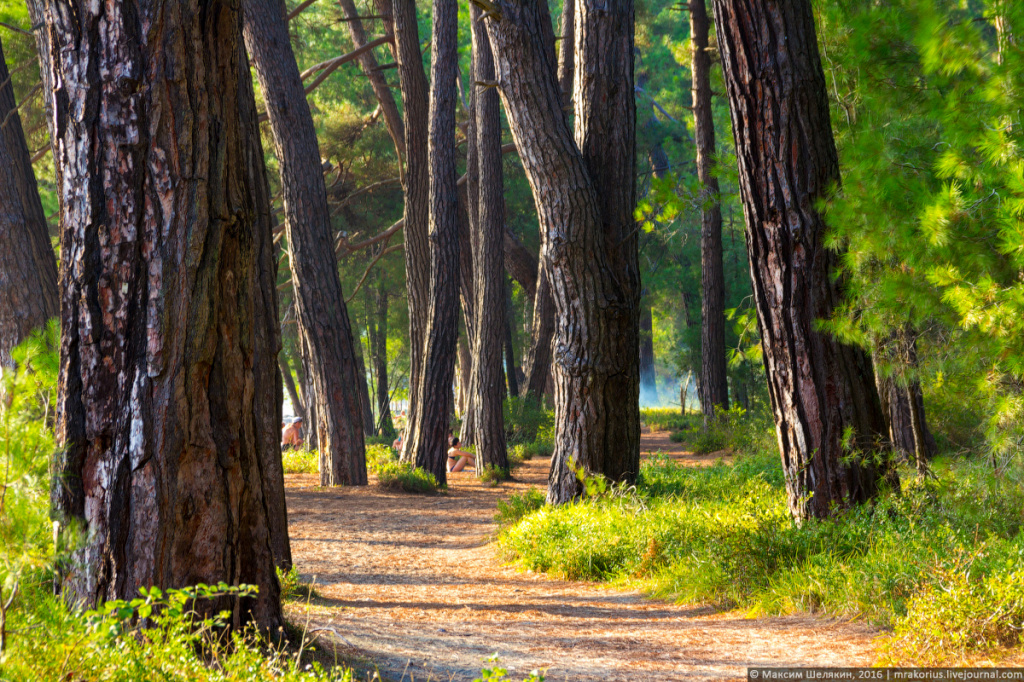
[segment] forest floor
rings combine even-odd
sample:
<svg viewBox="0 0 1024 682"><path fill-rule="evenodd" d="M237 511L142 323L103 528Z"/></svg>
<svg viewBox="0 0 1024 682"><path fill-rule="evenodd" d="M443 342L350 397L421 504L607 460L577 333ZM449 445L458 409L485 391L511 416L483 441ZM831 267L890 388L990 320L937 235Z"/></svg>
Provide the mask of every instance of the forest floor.
<svg viewBox="0 0 1024 682"><path fill-rule="evenodd" d="M386 491L374 485L360 488L321 489L313 475L288 475L286 479L293 558L304 581L315 580L316 595L308 603L290 602L289 619L319 636L317 647L328 652L333 644L344 659L372 661L386 680L409 682L474 680L489 655L497 653L511 680L521 680L531 669L546 668L548 682L745 679L747 665L799 665L822 666L869 665L874 661L874 630L864 625L803 616L748 619L740 614L646 599L640 592L614 589L592 583L559 580L504 565L492 540L497 529L493 517L498 499L546 484L547 462L535 458L514 472L516 480L491 489L480 484L472 473L450 475L447 495L425 496ZM664 433L642 434L643 455L660 452L695 466L713 463L718 455L699 457L685 452Z"/></svg>

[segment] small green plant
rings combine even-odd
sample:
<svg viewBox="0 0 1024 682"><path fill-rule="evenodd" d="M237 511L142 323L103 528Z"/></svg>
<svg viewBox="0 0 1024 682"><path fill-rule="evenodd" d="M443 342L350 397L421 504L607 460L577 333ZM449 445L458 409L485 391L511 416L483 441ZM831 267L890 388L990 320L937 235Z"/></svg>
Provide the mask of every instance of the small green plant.
<svg viewBox="0 0 1024 682"><path fill-rule="evenodd" d="M282 452L282 461L285 474L316 474L319 470L319 457L318 452L314 450L296 449L290 449Z"/></svg>
<svg viewBox="0 0 1024 682"><path fill-rule="evenodd" d="M546 409L532 398L528 397L524 398L513 397L504 402L504 420L507 440L510 444L529 443L551 434L554 422L554 415L552 411Z"/></svg>
<svg viewBox="0 0 1024 682"><path fill-rule="evenodd" d="M398 454L389 445L373 444L367 444L366 449L366 458L367 470L372 473L378 473L383 466L394 463L398 461Z"/></svg>
<svg viewBox="0 0 1024 682"><path fill-rule="evenodd" d="M491 667L482 668L481 673L481 677L474 679L474 682L509 682L508 673L507 669L501 667L498 654L494 653L484 662ZM544 682L545 678L544 671L534 668L522 682Z"/></svg>
<svg viewBox="0 0 1024 682"><path fill-rule="evenodd" d="M480 475L481 482L492 487L510 478L510 470L492 465L486 465L481 468Z"/></svg>
<svg viewBox="0 0 1024 682"><path fill-rule="evenodd" d="M381 487L392 490L399 490L412 493L432 493L437 492L439 485L434 475L420 468L414 467L410 464L396 461L381 464L377 471L378 483Z"/></svg>
<svg viewBox="0 0 1024 682"><path fill-rule="evenodd" d="M545 503L545 495L540 489L532 488L521 494L517 493L513 494L506 500L498 500L497 505L497 512L493 519L502 527L509 526L517 522L528 514L541 508Z"/></svg>

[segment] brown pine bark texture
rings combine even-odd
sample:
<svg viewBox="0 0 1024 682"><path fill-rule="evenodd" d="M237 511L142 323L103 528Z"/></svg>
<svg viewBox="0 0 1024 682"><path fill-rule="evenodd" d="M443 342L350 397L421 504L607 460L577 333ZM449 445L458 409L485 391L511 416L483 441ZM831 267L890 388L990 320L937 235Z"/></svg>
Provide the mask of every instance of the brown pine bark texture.
<svg viewBox="0 0 1024 682"><path fill-rule="evenodd" d="M714 171L715 138L710 77L711 61L708 51L710 25L705 0L689 0L692 50L692 86L697 175L701 185L701 301L702 317L701 350L701 407L705 417L714 417L716 412L729 409L725 339L725 284L722 241L722 222L719 183Z"/></svg>
<svg viewBox="0 0 1024 682"><path fill-rule="evenodd" d="M513 232L506 227L504 234L503 245L504 262L506 271L522 288L526 296L531 302L535 299L538 275L538 259L527 249Z"/></svg>
<svg viewBox="0 0 1024 682"><path fill-rule="evenodd" d="M475 232L472 242L475 302L471 385L473 392L471 408L474 412L475 441L477 445L477 474L481 475L487 466L508 472L508 463L503 415L504 375L502 364L506 314L503 257L505 211L501 143L501 125L499 96L495 88L479 88L474 95L478 197ZM473 4L471 13L474 83L489 82L494 79L494 61L485 28L479 20L480 9Z"/></svg>
<svg viewBox="0 0 1024 682"><path fill-rule="evenodd" d="M376 382L375 389L378 415L377 428L385 430L385 435L391 437L394 433L394 429L390 406L390 388L388 372L387 344L388 326L389 295L385 287L384 276L382 272L377 272L377 285L374 297L374 321L369 325L370 349Z"/></svg>
<svg viewBox="0 0 1024 682"><path fill-rule="evenodd" d="M498 4L503 17L486 21L496 62L496 74L518 151L531 185L542 229L546 236L545 255L547 272L558 316L554 355L556 440L547 500L561 504L584 493L576 469L615 480L634 481L639 467L638 346L639 278L633 216L635 200L635 113L632 84L633 10L631 2L611 2L598 13L581 3L576 6L575 107L575 138L564 116L554 53L548 40L552 28L543 8L534 3L505 0Z"/></svg>
<svg viewBox="0 0 1024 682"><path fill-rule="evenodd" d="M842 344L816 328L819 320L828 319L842 298L841 284L834 279L837 254L824 246L825 221L816 206L839 182L839 170L811 7L807 0L778 3L765 0L714 0L715 17L735 138L752 281L772 405L786 481L789 508L794 518L821 517L874 497L887 466L881 446L886 431L869 357L863 350Z"/></svg>
<svg viewBox="0 0 1024 682"><path fill-rule="evenodd" d="M0 44L0 121L7 121L0 133L0 368L11 365L10 351L31 333L59 315L57 264L27 147L10 76Z"/></svg>
<svg viewBox="0 0 1024 682"><path fill-rule="evenodd" d="M459 285L458 195L455 153L458 6L456 0L434 0L432 17L431 78L429 105L429 206L430 280L421 372L416 390L416 406L411 416L407 460L434 475L439 483L445 484L449 425L454 406L452 390L458 333Z"/></svg>
<svg viewBox="0 0 1024 682"><path fill-rule="evenodd" d="M639 366L641 394L647 393L653 397L656 392L655 359L653 340L653 313L650 303L646 301L642 303L640 317Z"/></svg>
<svg viewBox="0 0 1024 682"><path fill-rule="evenodd" d="M409 324L410 365L408 423L412 424L419 405L416 392L421 376L430 290L430 249L428 243L428 228L430 205L428 142L429 103L427 78L423 66L418 29L415 0L393 0L394 48L403 106L406 152L404 178L404 246ZM405 438L403 458L409 461L415 457L410 452L411 439Z"/></svg>
<svg viewBox="0 0 1024 682"><path fill-rule="evenodd" d="M337 268L329 210L316 133L289 38L283 0L247 0L243 3L245 40L256 66L257 78L263 91L281 170L280 177L297 324L301 328L309 356L304 364L313 388L306 401L314 403L316 420L308 425L316 429L320 458L320 485L365 485L367 481L362 410L358 382L366 380L359 375L352 333Z"/></svg>
<svg viewBox="0 0 1024 682"><path fill-rule="evenodd" d="M50 50L45 59L53 94L62 233L62 336L58 407L59 451L54 459L54 518L85 533L70 559L63 588L72 602L89 605L113 598L133 599L141 586L181 587L198 583L256 584L258 596L243 600L225 597L197 606L206 612L228 610L236 626L251 620L267 630L282 625L272 534L273 500L266 495L267 485L284 485L266 466L279 458L280 390L276 360L279 344L270 213L255 113L241 39L241 10L237 2L134 2L78 5L73 13L65 3L47 0L40 8Z"/></svg>

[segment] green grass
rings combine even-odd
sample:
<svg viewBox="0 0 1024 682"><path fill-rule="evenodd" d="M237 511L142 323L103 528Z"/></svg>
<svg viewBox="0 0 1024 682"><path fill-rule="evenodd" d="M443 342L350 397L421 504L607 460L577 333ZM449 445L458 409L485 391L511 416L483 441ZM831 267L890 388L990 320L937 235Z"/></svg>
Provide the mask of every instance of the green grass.
<svg viewBox="0 0 1024 682"><path fill-rule="evenodd" d="M291 449L282 452L283 469L285 474L314 474L318 473L318 452L302 449Z"/></svg>
<svg viewBox="0 0 1024 682"><path fill-rule="evenodd" d="M638 585L657 597L766 614L805 612L862 618L892 630L885 656L888 661L929 663L954 660L1001 645L1019 645L1024 613L1024 465L995 476L983 461L937 461L937 480L920 483L906 471L903 496L889 495L834 520L795 525L787 511L781 468L775 450L753 445L774 439L750 438L733 466L721 464L705 468L683 467L663 458L644 463L636 491L623 491L556 508L541 506L542 497L514 498L499 506L500 546L519 566L568 578Z"/></svg>
<svg viewBox="0 0 1024 682"><path fill-rule="evenodd" d="M439 485L434 475L420 468L414 467L410 464L396 461L382 464L377 470L378 484L385 489L396 490L413 493L434 493L438 491Z"/></svg>
<svg viewBox="0 0 1024 682"><path fill-rule="evenodd" d="M641 410L641 422L652 429L660 431L669 430L682 430L699 423L700 415L689 413L685 415L677 408L647 408Z"/></svg>

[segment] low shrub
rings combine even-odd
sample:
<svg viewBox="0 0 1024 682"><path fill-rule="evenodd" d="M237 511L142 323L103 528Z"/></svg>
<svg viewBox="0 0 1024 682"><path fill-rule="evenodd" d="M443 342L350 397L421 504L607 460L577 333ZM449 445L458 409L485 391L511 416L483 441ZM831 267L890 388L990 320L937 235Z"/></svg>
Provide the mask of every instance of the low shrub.
<svg viewBox="0 0 1024 682"><path fill-rule="evenodd" d="M498 467L494 465L484 465L481 470L479 477L482 483L493 487L510 478L510 470Z"/></svg>
<svg viewBox="0 0 1024 682"><path fill-rule="evenodd" d="M282 452L283 469L285 474L316 474L319 470L319 457L318 452L314 450L296 449L289 449Z"/></svg>
<svg viewBox="0 0 1024 682"><path fill-rule="evenodd" d="M382 466L393 463L398 461L399 454L391 448L389 444L367 444L366 449L366 462L368 472L378 474Z"/></svg>
<svg viewBox="0 0 1024 682"><path fill-rule="evenodd" d="M504 421L507 441L511 444L529 443L539 440L553 439L554 415L553 411L546 409L531 398L511 397L504 402Z"/></svg>
<svg viewBox="0 0 1024 682"><path fill-rule="evenodd" d="M699 415L685 414L679 409L673 408L646 408L641 410L641 423L656 431L675 430L682 430L693 426Z"/></svg>
<svg viewBox="0 0 1024 682"><path fill-rule="evenodd" d="M528 514L541 508L545 503L545 495L543 491L532 487L524 493L514 493L506 500L499 500L497 504L497 512L493 519L502 527L507 527L517 522Z"/></svg>
<svg viewBox="0 0 1024 682"><path fill-rule="evenodd" d="M408 463L393 461L382 463L377 469L378 483L381 487L392 490L399 490L412 493L432 493L437 492L439 485L434 475L420 468L414 467Z"/></svg>
<svg viewBox="0 0 1024 682"><path fill-rule="evenodd" d="M933 468L937 479L920 482L908 471L902 495L883 494L873 505L863 505L831 520L794 523L788 513L782 471L776 449L751 445L775 440L769 428L766 436L744 435L748 425L733 424L733 432L749 439L733 464L688 468L663 457L644 462L639 482L631 494L604 495L560 507L542 506L542 495L528 501L513 497L499 509L500 545L506 555L524 567L573 579L600 580L641 586L655 596L693 603L745 608L751 614L805 612L862 618L893 630L887 654L894 661L928 664L941 660L954 661L996 646L1018 644L1024 621L1024 515L1024 463L996 474L982 461L937 459Z"/></svg>

